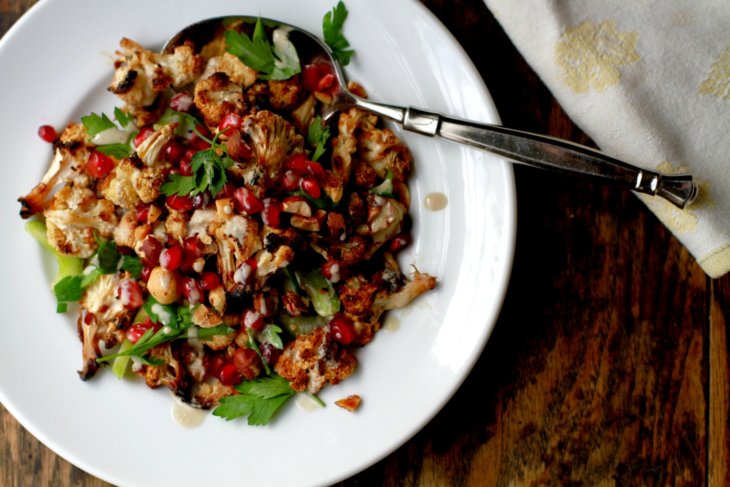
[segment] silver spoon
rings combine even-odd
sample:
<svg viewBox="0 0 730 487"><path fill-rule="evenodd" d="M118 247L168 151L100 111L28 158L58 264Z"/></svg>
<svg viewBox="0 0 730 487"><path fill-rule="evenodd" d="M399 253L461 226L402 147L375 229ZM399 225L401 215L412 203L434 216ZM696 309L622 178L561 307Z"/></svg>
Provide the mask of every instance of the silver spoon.
<svg viewBox="0 0 730 487"><path fill-rule="evenodd" d="M351 93L347 88L347 81L342 68L327 45L316 36L295 26L270 19L261 19L269 31L278 28L286 29L302 63L316 59L329 60L337 81L337 87L333 94L333 103L325 108L324 120L344 109L357 107L377 114L400 124L407 130L430 136L436 136L481 149L518 163L549 170L587 177L609 184L643 193L662 197L679 208L683 208L697 197L697 186L691 175L668 175L642 169L609 156L599 151L569 141L494 125L453 118L412 107L402 107L374 102ZM163 48L163 53L170 53L177 46L189 40L199 49L223 31L224 25L234 21L253 27L259 17L245 16L224 16L205 20L188 26L169 40Z"/></svg>

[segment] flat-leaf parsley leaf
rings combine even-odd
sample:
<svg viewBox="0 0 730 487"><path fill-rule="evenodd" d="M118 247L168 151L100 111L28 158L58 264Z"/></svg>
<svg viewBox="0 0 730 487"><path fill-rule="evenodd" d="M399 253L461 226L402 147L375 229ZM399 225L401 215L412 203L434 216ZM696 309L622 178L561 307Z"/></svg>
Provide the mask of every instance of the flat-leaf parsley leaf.
<svg viewBox="0 0 730 487"><path fill-rule="evenodd" d="M247 416L249 425L264 425L270 422L276 413L293 395L294 391L286 380L279 376L273 376L244 382L236 387L239 395L229 396L222 398L218 407L213 411L213 415L229 420Z"/></svg>
<svg viewBox="0 0 730 487"><path fill-rule="evenodd" d="M354 53L348 41L344 36L342 32L343 25L348 15L348 10L342 1L340 1L330 12L326 13L323 19L323 29L324 39L327 45L331 48L334 55L340 61L343 66L349 64L351 58Z"/></svg>
<svg viewBox="0 0 730 487"><path fill-rule="evenodd" d="M301 65L295 48L284 31L280 30L274 32L273 46L267 38L262 20L259 18L256 23L252 37L244 33L233 30L226 30L224 34L228 52L238 57L249 67L259 72L259 76L263 79L272 80L284 80L290 78L301 71Z"/></svg>

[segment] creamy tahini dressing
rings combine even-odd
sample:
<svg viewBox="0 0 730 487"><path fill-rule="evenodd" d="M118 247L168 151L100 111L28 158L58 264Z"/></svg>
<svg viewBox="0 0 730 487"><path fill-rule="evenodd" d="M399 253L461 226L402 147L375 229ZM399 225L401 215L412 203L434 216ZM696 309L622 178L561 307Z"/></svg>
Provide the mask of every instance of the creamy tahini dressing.
<svg viewBox="0 0 730 487"><path fill-rule="evenodd" d="M448 204L448 200L447 196L443 193L439 192L434 192L427 194L424 200L425 207L429 210L434 211L439 211L445 208Z"/></svg>
<svg viewBox="0 0 730 487"><path fill-rule="evenodd" d="M208 412L204 410L192 407L184 403L177 399L176 398L171 409L171 417L177 424L190 429L200 426L208 415Z"/></svg>
<svg viewBox="0 0 730 487"><path fill-rule="evenodd" d="M111 127L98 133L92 138L91 142L95 145L120 144L126 144L132 132L131 130L123 130L115 127Z"/></svg>
<svg viewBox="0 0 730 487"><path fill-rule="evenodd" d="M397 332L400 327L400 320L396 317L391 315L387 315L385 319L383 325L383 329L388 332Z"/></svg>

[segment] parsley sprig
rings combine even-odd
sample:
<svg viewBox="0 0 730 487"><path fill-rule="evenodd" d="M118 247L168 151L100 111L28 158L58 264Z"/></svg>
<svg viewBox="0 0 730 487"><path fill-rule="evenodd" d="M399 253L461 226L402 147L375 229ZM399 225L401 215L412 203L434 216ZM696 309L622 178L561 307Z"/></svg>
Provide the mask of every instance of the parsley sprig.
<svg viewBox="0 0 730 487"><path fill-rule="evenodd" d="M171 174L169 180L160 189L166 196L177 195L181 196L190 195L196 195L207 190L214 196L221 191L227 180L226 170L234 164L233 160L224 153L220 156L213 147L196 153L191 160L191 168L194 174L190 176L184 176L177 174Z"/></svg>
<svg viewBox="0 0 730 487"><path fill-rule="evenodd" d="M323 19L323 29L324 39L327 45L331 48L334 55L340 62L344 66L349 63L355 51L350 48L349 43L342 32L344 23L348 15L348 10L341 0L338 3L330 12L326 13Z"/></svg>
<svg viewBox="0 0 730 487"><path fill-rule="evenodd" d="M268 40L261 17L256 22L251 38L245 33L234 30L226 30L224 34L228 52L240 58L249 67L259 72L260 78L268 80L283 80L288 79L300 72L301 67L298 55L294 46L283 31L276 32L273 44Z"/></svg>
<svg viewBox="0 0 730 487"><path fill-rule="evenodd" d="M307 135L307 143L315 148L311 156L311 161L316 161L323 155L326 150L326 145L331 135L329 127L323 120L321 116L318 116L313 119L308 128Z"/></svg>
<svg viewBox="0 0 730 487"><path fill-rule="evenodd" d="M277 375L261 378L251 381L246 381L238 385L236 389L240 394L222 398L218 407L213 411L213 415L224 418L229 421L240 417L248 417L248 425L264 425L270 422L276 413L293 395L294 391L286 380Z"/></svg>

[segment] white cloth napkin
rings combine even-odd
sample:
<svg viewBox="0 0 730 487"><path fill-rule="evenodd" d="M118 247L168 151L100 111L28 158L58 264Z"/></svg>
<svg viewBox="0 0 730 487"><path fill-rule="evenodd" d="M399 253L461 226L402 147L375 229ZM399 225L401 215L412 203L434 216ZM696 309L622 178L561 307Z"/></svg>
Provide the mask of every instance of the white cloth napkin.
<svg viewBox="0 0 730 487"><path fill-rule="evenodd" d="M484 0L527 61L539 75L569 115L606 153L644 168L667 173L692 173L699 184L699 199L682 211L657 197L641 196L644 202L692 253L709 276L718 277L730 270L730 0Z"/></svg>

